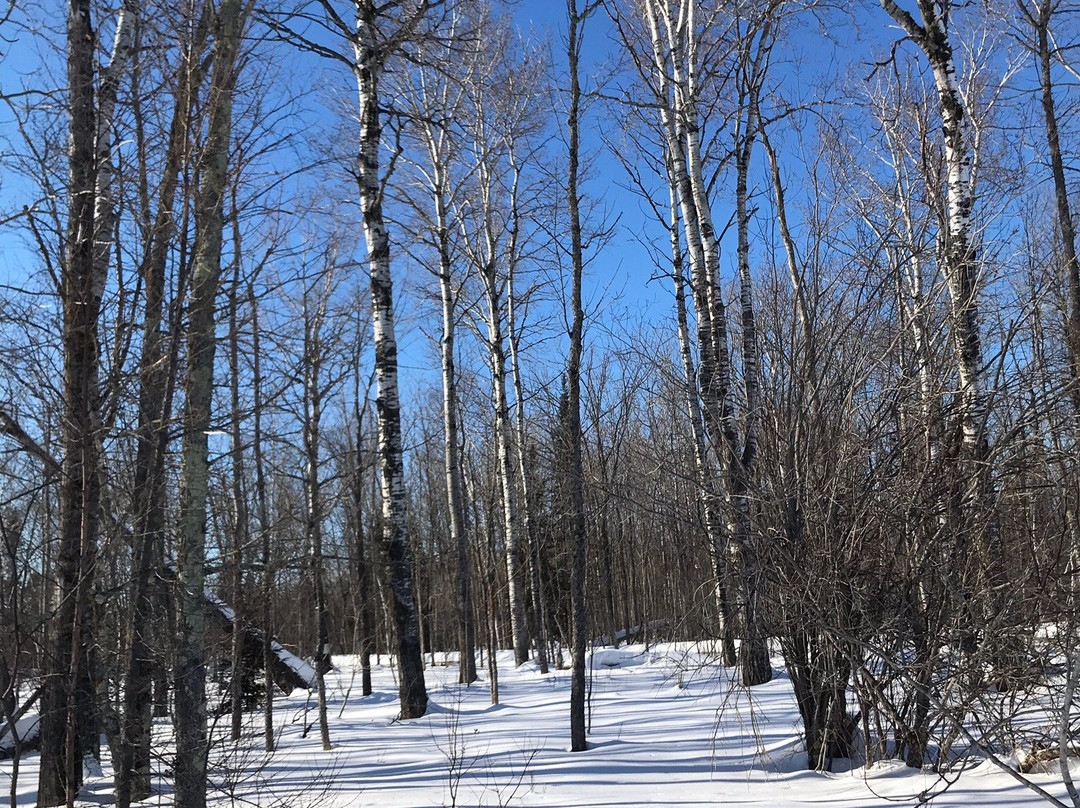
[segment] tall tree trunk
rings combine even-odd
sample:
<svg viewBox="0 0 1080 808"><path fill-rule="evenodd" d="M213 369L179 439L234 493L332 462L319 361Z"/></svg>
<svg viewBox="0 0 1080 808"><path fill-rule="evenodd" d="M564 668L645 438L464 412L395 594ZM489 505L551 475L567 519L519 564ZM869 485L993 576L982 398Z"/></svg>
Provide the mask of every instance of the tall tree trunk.
<svg viewBox="0 0 1080 808"><path fill-rule="evenodd" d="M530 494L531 486L525 458L527 447L524 405L524 390L520 360L520 333L517 320L518 304L515 287L520 259L520 237L522 217L520 206L520 192L523 169L513 138L508 138L508 154L511 170L509 237L507 246L508 268L506 280L507 326L511 376L515 397L515 434L517 445L517 469L521 495L519 510L526 546L519 556L524 555L532 561L523 568L523 579L526 569L531 573L530 584L534 622L534 634L539 671L543 674L548 673L548 666L543 601L540 585L540 557Z"/></svg>
<svg viewBox="0 0 1080 808"><path fill-rule="evenodd" d="M545 675L549 672L543 607L540 581L539 544L535 521L532 517L531 489L526 460L527 442L524 407L524 390L520 365L520 334L517 330L517 301L515 295L517 227L516 194L514 194L514 220L511 253L512 268L507 280L507 324L511 374L515 398L515 429L517 445L517 469L521 495L520 507L526 544L525 552L531 562L526 566L530 574L536 655L540 673Z"/></svg>
<svg viewBox="0 0 1080 808"><path fill-rule="evenodd" d="M258 317L257 301L253 285L249 285L248 296L252 320L252 350L253 424L252 446L255 476L255 494L259 520L262 574L261 589L263 600L263 637L264 707L263 711L264 737L264 748L266 752L273 752L275 747L273 701L275 686L272 674L274 658L272 645L274 618L272 608L274 588L274 574L272 565L270 511L267 492L262 435L262 413L263 403L262 388L261 335Z"/></svg>
<svg viewBox="0 0 1080 808"><path fill-rule="evenodd" d="M371 656L374 650L376 636L372 584L372 564L371 551L366 540L364 526L365 504L365 489L363 453L363 426L366 404L362 407L359 400L359 389L357 389L354 410L356 426L352 487L353 537L353 554L356 560L356 631L358 635L361 666L362 696L370 696L372 691Z"/></svg>
<svg viewBox="0 0 1080 808"><path fill-rule="evenodd" d="M568 34L567 52L570 82L567 122L568 134L568 170L566 187L571 244L571 320L567 377L567 428L569 468L571 565L572 661L570 707L571 751L583 751L587 748L586 733L586 681L587 607L585 589L588 547L585 512L580 399L584 314L582 300L582 279L584 260L579 182L581 88L579 76L582 31L585 19L598 4L591 2L579 12L577 0L567 0Z"/></svg>
<svg viewBox="0 0 1080 808"><path fill-rule="evenodd" d="M406 500L397 371L397 347L395 335L389 237L383 215L379 150L382 130L379 85L388 55L382 50L383 34L378 28L380 9L373 0L358 0L357 5L357 26L354 44L361 126L357 176L363 214L363 226L368 254L371 289L377 389L377 411L383 516L383 539L388 555L394 619L398 629L399 689L402 718L419 718L426 712L427 702L412 573L411 553L406 520ZM423 2L416 14L420 15L429 3Z"/></svg>
<svg viewBox="0 0 1080 808"><path fill-rule="evenodd" d="M82 758L91 751L86 729L92 722L92 691L86 653L90 643L90 598L99 523L100 489L99 425L100 414L98 322L105 278L98 277L94 251L96 171L95 139L97 123L94 80L94 41L89 0L69 0L67 28L67 60L69 103L69 157L70 199L61 287L63 314L63 407L62 447L64 452L60 485L60 529L56 562L55 616L49 629L50 654L41 705L41 759L38 793L38 806L73 805L82 779Z"/></svg>
<svg viewBox="0 0 1080 808"><path fill-rule="evenodd" d="M446 205L439 193L436 202L436 221L440 268L439 278L442 307L442 336L440 344L442 369L444 449L445 474L450 523L450 536L457 558L457 596L459 643L459 683L470 684L477 679L475 657L475 630L473 622L468 539L465 526L465 513L460 454L458 424L457 382L454 351L456 316L455 311L455 296L452 284L448 225ZM434 169L441 174L441 166Z"/></svg>
<svg viewBox="0 0 1080 808"><path fill-rule="evenodd" d="M727 542L734 590L739 594L735 606L743 640L743 684L757 684L770 679L763 605L765 579L760 569L752 534L752 461L756 451L752 412L747 414L747 437L741 446L733 395L731 354L728 342L727 314L719 284L719 250L704 175L698 103L697 71L698 32L695 19L696 3L680 0L676 11L668 0L645 0L643 8L650 37L651 57L661 125L669 156L670 181L677 191L691 271L699 355L698 386L706 432L723 470L724 502L728 511Z"/></svg>
<svg viewBox="0 0 1080 808"><path fill-rule="evenodd" d="M1073 402L1080 410L1080 267L1076 247L1076 230L1070 203L1058 126L1053 80L1051 70L1054 54L1051 42L1050 25L1053 12L1057 3L1053 0L1042 0L1035 4L1034 14L1021 2L1020 7L1035 31L1035 54L1039 68L1041 101L1055 195L1057 221L1061 237L1062 258L1068 293L1066 320L1066 345L1069 352Z"/></svg>
<svg viewBox="0 0 1080 808"><path fill-rule="evenodd" d="M422 131L430 162L430 181L435 218L433 233L439 264L438 272L442 318L440 346L443 398L442 403L445 481L449 514L450 539L457 559L457 615L459 650L459 683L470 684L477 679L475 656L475 629L472 611L471 577L460 453L458 400L455 343L457 294L454 289L450 206L448 198L450 136L446 129L427 123ZM448 117L458 112L462 95L458 95L452 106L444 112ZM449 101L444 87L436 102L446 105Z"/></svg>
<svg viewBox="0 0 1080 808"><path fill-rule="evenodd" d="M171 411L176 378L175 350L166 352L163 328L168 248L174 235L173 210L182 162L187 154L189 125L192 113L193 88L201 84L204 71L199 68L206 42L208 14L203 14L183 59L181 87L174 104L162 182L158 192L158 209L149 234L149 244L140 266L145 298L142 332L142 352L139 362L139 392L137 438L133 491L135 522L136 560L135 583L132 595L131 638L125 684L120 763L116 773L116 795L118 808L128 808L130 802L144 800L151 792L151 686L154 663L153 631L164 622L155 603L153 574L163 563L166 497L165 486L165 463L168 434L167 425Z"/></svg>
<svg viewBox="0 0 1080 808"><path fill-rule="evenodd" d="M314 654L320 734L323 751L329 751L331 747L327 717L325 675L331 668L328 618L323 578L322 513L321 483L319 477L319 446L322 405L321 370L323 351L320 333L326 305L326 290L315 311L311 312L307 290L304 299L304 405L303 438L305 459L306 532L309 550L316 621L317 646Z"/></svg>
<svg viewBox="0 0 1080 808"><path fill-rule="evenodd" d="M493 242L493 224L489 222L487 227L489 244L485 265L481 271L485 286L488 356L491 373L492 401L495 417L495 440L497 471L500 481L511 628L515 665L520 665L529 659L529 645L525 606L525 583L521 552L519 511L516 494L516 476L513 469L509 410L506 385L506 358L502 328L502 310L496 266L497 259Z"/></svg>
<svg viewBox="0 0 1080 808"><path fill-rule="evenodd" d="M744 435L741 450L730 459L734 473L731 488L736 516L733 553L739 572L739 583L743 590L743 610L746 633L740 650L743 684L750 686L769 681L772 677L764 614L765 577L753 531L752 502L754 497L753 474L758 448L758 421L760 409L759 350L750 271L748 184L751 156L757 128L756 105L744 97L741 101L743 112L736 142L736 201L737 257L740 297L743 378L745 395ZM763 41L770 36L767 29L761 36ZM754 94L757 88L750 86L749 93Z"/></svg>
<svg viewBox="0 0 1080 808"><path fill-rule="evenodd" d="M693 436L695 469L698 480L699 497L703 510L714 574L714 593L723 665L730 667L736 664L737 656L732 623L724 531L721 523L720 504L716 489L715 473L710 460L697 386L697 378L691 344L686 301L684 255L679 235L680 219L676 184L669 182L671 216L669 229L672 255L672 274L676 305L677 334L683 371L683 390ZM668 178L674 176L668 156Z"/></svg>
<svg viewBox="0 0 1080 808"><path fill-rule="evenodd" d="M222 0L214 24L214 45L207 134L200 160L200 183L195 202L195 238L186 341L187 355L179 495L178 580L179 634L175 676L176 808L205 808L207 784L207 714L203 641L205 634L204 599L208 477L208 434L211 424L215 338L215 307L219 285L224 224L224 200L227 184L237 55L246 12L242 0Z"/></svg>
<svg viewBox="0 0 1080 808"><path fill-rule="evenodd" d="M882 6L920 49L931 67L939 100L945 149L947 210L942 268L949 291L949 315L960 387L958 411L966 455L980 465L989 453L985 427L986 406L981 338L978 322L978 261L974 243L972 218L975 201L972 146L968 113L958 87L956 65L948 27L950 3L937 0L917 0L922 26L893 0L881 0Z"/></svg>
<svg viewBox="0 0 1080 808"><path fill-rule="evenodd" d="M243 585L243 565L249 533L247 498L245 487L244 448L241 428L240 391L240 332L239 312L241 297L241 247L239 221L233 217L233 276L229 296L229 323L228 364L229 370L231 465L232 552L229 560L231 584L231 604L234 612L231 641L230 688L231 713L230 737L234 742L241 738L246 664L243 650L246 595ZM231 201L236 209L235 189Z"/></svg>

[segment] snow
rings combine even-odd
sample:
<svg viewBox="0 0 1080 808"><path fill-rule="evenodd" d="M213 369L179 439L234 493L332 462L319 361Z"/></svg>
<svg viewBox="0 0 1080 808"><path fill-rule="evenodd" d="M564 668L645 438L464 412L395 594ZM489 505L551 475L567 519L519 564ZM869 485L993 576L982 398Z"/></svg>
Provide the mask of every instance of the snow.
<svg viewBox="0 0 1080 808"><path fill-rule="evenodd" d="M431 706L425 718L399 721L394 670L382 664L373 671L375 694L361 698L356 658L336 657L327 681L332 751L321 751L314 698L302 689L274 702L279 725L278 752L267 758L261 750L261 714L248 715L247 748L236 751L224 739L225 725L216 729L211 780L233 792L212 794L210 804L311 805L362 808L380 806L548 806L552 808L588 808L592 806L839 806L861 808L917 803L921 796L932 797L935 808L1029 806L1047 804L990 763L976 761L950 786L932 772L913 770L894 760L832 774L806 771L790 684L779 669L773 681L748 691L731 683L727 673L706 661L714 656L687 646L662 645L596 649L590 664L591 733L586 753L568 753L568 671L541 676L532 662L514 670L511 652L499 653L501 705L491 706L486 682L459 687L455 665L439 665L426 670ZM32 805L37 781L37 755L23 760L17 788L18 805ZM109 802L112 771L106 762L102 776L89 780L82 804ZM1065 792L1056 769L1030 775L1030 780L1063 799ZM158 724L160 763L168 766L167 724ZM10 787L11 761L0 762L0 794ZM146 804L171 806L169 788Z"/></svg>
<svg viewBox="0 0 1080 808"><path fill-rule="evenodd" d="M36 741L38 728L38 715L26 715L14 723L21 744L31 744ZM0 756L5 757L13 751L15 743L10 731L5 731L7 727L5 722L0 721L0 731L4 731L0 738ZM0 773L0 778L4 777Z"/></svg>
<svg viewBox="0 0 1080 808"><path fill-rule="evenodd" d="M207 588L204 592L204 597L207 602L215 606L227 621L232 624L235 619L235 614L234 610L218 597L211 589Z"/></svg>
<svg viewBox="0 0 1080 808"><path fill-rule="evenodd" d="M285 649L277 640L271 640L271 649L278 659L286 665L303 680L308 684L309 689L313 689L317 686L315 668L308 662Z"/></svg>

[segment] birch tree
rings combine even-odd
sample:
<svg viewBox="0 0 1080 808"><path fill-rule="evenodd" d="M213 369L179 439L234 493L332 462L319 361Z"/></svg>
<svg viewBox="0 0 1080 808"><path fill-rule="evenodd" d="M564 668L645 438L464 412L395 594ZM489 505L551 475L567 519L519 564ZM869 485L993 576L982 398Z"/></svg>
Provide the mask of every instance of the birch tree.
<svg viewBox="0 0 1080 808"><path fill-rule="evenodd" d="M532 103L536 77L525 59L516 65L509 31L494 24L494 33L481 58L488 63L470 77L468 137L474 175L473 199L460 199L458 216L464 250L482 284L484 341L491 384L491 405L495 420L493 438L501 498L512 642L517 666L529 659L523 531L523 505L519 496L509 396L508 351L506 328L508 279L520 248L520 200L523 193L521 165L514 163L537 128Z"/></svg>
<svg viewBox="0 0 1080 808"><path fill-rule="evenodd" d="M950 36L950 16L953 5L947 0L916 0L921 22L894 0L881 0L882 7L920 50L932 70L939 103L945 152L947 217L942 254L942 269L949 291L950 326L960 386L958 419L961 424L963 443L968 456L979 463L984 462L989 448L985 428L986 405L982 342L979 326L979 266L974 234L975 178L973 171L973 149L970 116L958 84L958 72Z"/></svg>
<svg viewBox="0 0 1080 808"><path fill-rule="evenodd" d="M303 47L348 65L356 80L358 96L359 146L355 169L369 269L374 341L380 480L382 496L382 539L388 557L394 620L396 624L400 675L399 690L402 718L419 718L426 712L427 701L406 509L407 495L403 460L390 236L383 207L385 186L389 179L382 166L383 126L392 97L385 93L387 67L407 54L412 43L434 36L429 18L434 10L445 10L446 0L407 0L391 3L357 0L351 6L355 22L346 22L334 0L317 0L318 13L303 13L299 16L344 39L351 51L348 57L299 35L284 22L277 25Z"/></svg>
<svg viewBox="0 0 1080 808"><path fill-rule="evenodd" d="M727 310L721 294L717 232L706 179L706 145L701 108L705 92L720 94L717 65L730 59L734 46L725 36L728 11L722 4L701 5L687 0L645 0L636 6L640 35L625 14L617 14L623 41L650 96L651 104L667 155L668 182L675 192L689 266L698 355L697 388L710 454L721 471L723 512L726 534L714 563L718 572L729 565L735 597L734 614L742 640L739 651L744 685L760 684L771 679L764 615L764 577L752 524L753 468L756 451L755 414L747 403L740 434ZM742 360L752 394L756 352L744 305ZM741 295L753 307L742 286Z"/></svg>
<svg viewBox="0 0 1080 808"><path fill-rule="evenodd" d="M451 545L456 549L457 613L461 684L469 684L476 680L475 639L471 582L471 569L462 471L456 337L461 311L459 304L465 282L457 237L458 227L457 210L470 173L464 165L460 122L465 116L470 78L478 66L479 45L457 42L457 33L469 25L467 16L454 14L446 41L434 44L428 57L436 56L439 64L417 67L406 98L419 153L413 164L422 190L410 203L417 208L422 224L421 236L436 258L432 270L438 279L441 310L440 360L441 368L444 469Z"/></svg>

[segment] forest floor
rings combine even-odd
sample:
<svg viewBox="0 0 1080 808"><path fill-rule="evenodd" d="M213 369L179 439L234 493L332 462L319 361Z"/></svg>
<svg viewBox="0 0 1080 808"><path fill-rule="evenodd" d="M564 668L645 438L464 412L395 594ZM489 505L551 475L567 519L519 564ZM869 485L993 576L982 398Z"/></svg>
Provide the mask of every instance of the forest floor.
<svg viewBox="0 0 1080 808"><path fill-rule="evenodd" d="M297 807L313 806L556 806L567 808L594 806L847 806L857 808L932 801L933 806L1032 806L1048 804L988 761L975 761L951 784L930 771L911 770L897 760L830 773L806 772L798 716L788 680L779 667L773 682L748 690L732 685L724 671L683 646L660 646L646 650L642 645L596 651L591 672L591 728L588 752L568 753L568 671L541 675L533 662L514 670L509 652L498 655L500 704L492 707L485 679L465 689L456 683L457 667L436 665L426 671L431 702L428 714L419 720L398 721L394 671L383 665L374 670L374 695L360 697L360 677L353 657L334 657L336 669L328 675L331 752L321 751L314 696L299 690L274 702L279 725L277 752L268 757L262 750L261 713L250 715L249 746L243 753L225 741L212 752L213 805ZM33 754L22 761L16 790L18 805L34 805L38 758ZM113 800L109 766L96 777L91 776L79 805L107 805ZM1067 802L1056 762L1047 772L1029 775L1031 780ZM13 762L0 764L0 805L7 802ZM172 805L167 787L143 805ZM214 736L228 732L222 718Z"/></svg>

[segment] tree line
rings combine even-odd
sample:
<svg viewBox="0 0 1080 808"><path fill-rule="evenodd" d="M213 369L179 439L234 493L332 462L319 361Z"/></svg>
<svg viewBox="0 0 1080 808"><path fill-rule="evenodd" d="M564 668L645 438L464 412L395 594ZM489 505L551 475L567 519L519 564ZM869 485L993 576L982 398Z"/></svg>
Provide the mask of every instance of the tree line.
<svg viewBox="0 0 1080 808"><path fill-rule="evenodd" d="M555 38L524 30L511 7L473 0L123 1L70 0L64 8L8 6L0 26L38 67L0 91L8 111L4 237L21 266L2 290L0 703L16 761L27 744L41 748L38 805L73 805L91 761L112 757L118 806L147 799L161 739L153 718L171 718L176 747L169 760L180 808L203 807L214 772L211 714L227 715L233 742L260 705L266 752L274 751L274 673L288 649L311 659L323 749L334 743L324 681L334 652L358 655L363 696L371 694L373 656L395 660L402 719L426 713L425 666L455 660L464 686L483 678L498 702L497 650L512 648L515 663L571 669L570 747L587 749L586 657L590 644L662 639L710 642L740 688L769 682L778 653L794 688L811 769L854 754L946 769L972 748L998 759L1015 747L1068 758L1076 680L1080 291L1071 176L1077 11L1067 0L869 2L852 8L791 0L568 0ZM663 312L609 292L633 228L634 282L662 290ZM1035 735L1018 720L1044 686L1057 706ZM32 709L42 715L35 738L20 738L17 719Z"/></svg>

